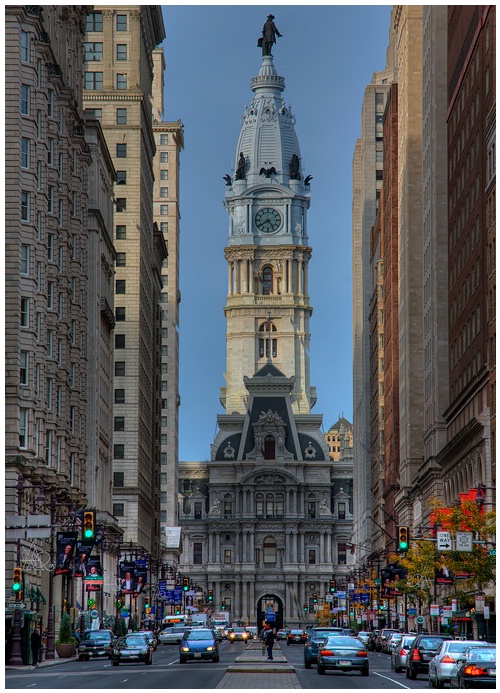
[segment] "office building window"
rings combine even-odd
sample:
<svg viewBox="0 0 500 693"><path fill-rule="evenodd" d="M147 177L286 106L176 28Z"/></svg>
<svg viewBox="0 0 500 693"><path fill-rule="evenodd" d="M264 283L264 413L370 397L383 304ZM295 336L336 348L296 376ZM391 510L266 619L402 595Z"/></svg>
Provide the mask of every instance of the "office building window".
<svg viewBox="0 0 500 693"><path fill-rule="evenodd" d="M47 210L49 214L54 214L54 210L55 190L53 186L48 186L48 206Z"/></svg>
<svg viewBox="0 0 500 693"><path fill-rule="evenodd" d="M124 444L115 444L114 447L114 459L125 459L124 448Z"/></svg>
<svg viewBox="0 0 500 693"><path fill-rule="evenodd" d="M29 410L25 408L20 408L19 431L19 447L22 449L26 449L28 446L28 432L29 414Z"/></svg>
<svg viewBox="0 0 500 693"><path fill-rule="evenodd" d="M102 61L103 55L103 42L85 42L84 45L85 56L84 58L85 62L98 61Z"/></svg>
<svg viewBox="0 0 500 693"><path fill-rule="evenodd" d="M160 215L164 216L168 215L168 205L166 204L161 204L160 207Z"/></svg>
<svg viewBox="0 0 500 693"><path fill-rule="evenodd" d="M265 565L274 564L276 563L276 542L271 536L265 539L263 546L263 559Z"/></svg>
<svg viewBox="0 0 500 693"><path fill-rule="evenodd" d="M117 109L116 110L116 123L119 124L127 124L127 109L125 108L119 108Z"/></svg>
<svg viewBox="0 0 500 693"><path fill-rule="evenodd" d="M168 198L168 188L166 187L161 187L160 190L160 197L163 198Z"/></svg>
<svg viewBox="0 0 500 693"><path fill-rule="evenodd" d="M116 16L116 30L119 31L127 31L127 15L124 15L120 14Z"/></svg>
<svg viewBox="0 0 500 693"><path fill-rule="evenodd" d="M200 542L197 542L193 543L193 564L198 565L202 565L203 561L203 544Z"/></svg>
<svg viewBox="0 0 500 693"><path fill-rule="evenodd" d="M161 152L160 155L160 162L163 163L168 163L168 152Z"/></svg>
<svg viewBox="0 0 500 693"><path fill-rule="evenodd" d="M30 222L30 203L31 199L30 197L30 193L26 191L21 191L21 220L26 222Z"/></svg>
<svg viewBox="0 0 500 693"><path fill-rule="evenodd" d="M21 114L29 116L30 114L30 86L25 84L21 84Z"/></svg>
<svg viewBox="0 0 500 693"><path fill-rule="evenodd" d="M116 286L115 293L118 294L125 294L126 292L126 280L116 280Z"/></svg>
<svg viewBox="0 0 500 693"><path fill-rule="evenodd" d="M22 137L21 140L21 167L27 169L29 168L30 164L30 145L31 139Z"/></svg>
<svg viewBox="0 0 500 693"><path fill-rule="evenodd" d="M101 12L94 12L87 15L86 21L86 25L85 32L103 32L103 20Z"/></svg>
<svg viewBox="0 0 500 693"><path fill-rule="evenodd" d="M115 376L125 376L126 372L126 368L125 363L124 361L116 361L115 364Z"/></svg>
<svg viewBox="0 0 500 693"><path fill-rule="evenodd" d="M90 90L103 90L103 72L99 72L85 71L85 89Z"/></svg>
<svg viewBox="0 0 500 693"><path fill-rule="evenodd" d="M125 321L126 319L126 311L125 307L117 307L115 310L115 318L117 322L120 321Z"/></svg>
<svg viewBox="0 0 500 693"><path fill-rule="evenodd" d="M21 31L20 36L20 57L22 62L29 62L30 58L30 37L29 32Z"/></svg>
<svg viewBox="0 0 500 693"><path fill-rule="evenodd" d="M124 349L125 347L125 334L115 334L115 349Z"/></svg>
<svg viewBox="0 0 500 693"><path fill-rule="evenodd" d="M20 273L24 275L28 275L29 273L30 249L29 245L25 244L21 244L20 265Z"/></svg>
<svg viewBox="0 0 500 693"><path fill-rule="evenodd" d="M115 231L115 236L117 240L122 240L126 239L127 235L126 233L127 229L126 225L117 225Z"/></svg>
<svg viewBox="0 0 500 693"><path fill-rule="evenodd" d="M25 386L29 385L29 352L21 350L20 353L20 385Z"/></svg>
<svg viewBox="0 0 500 693"><path fill-rule="evenodd" d="M125 417L119 416L115 417L114 418L114 431L125 431Z"/></svg>
<svg viewBox="0 0 500 693"><path fill-rule="evenodd" d="M125 403L125 389L115 389L114 394L114 402L117 404L121 404Z"/></svg>
<svg viewBox="0 0 500 693"><path fill-rule="evenodd" d="M113 477L113 485L116 487L124 487L124 472L114 472Z"/></svg>
<svg viewBox="0 0 500 693"><path fill-rule="evenodd" d="M160 513L160 522L162 523L166 523L167 521L167 514L166 510L161 510Z"/></svg>
<svg viewBox="0 0 500 693"><path fill-rule="evenodd" d="M121 61L126 61L127 59L127 44L117 44L116 49L116 60Z"/></svg>
<svg viewBox="0 0 500 693"><path fill-rule="evenodd" d="M227 564L231 564L232 560L232 554L231 549L224 549L224 563Z"/></svg>
<svg viewBox="0 0 500 693"><path fill-rule="evenodd" d="M47 357L52 359L53 355L53 334L54 334L53 330L47 330Z"/></svg>
<svg viewBox="0 0 500 693"><path fill-rule="evenodd" d="M116 211L119 212L126 212L127 203L127 199L125 198L116 198Z"/></svg>
<svg viewBox="0 0 500 693"><path fill-rule="evenodd" d="M116 171L116 184L121 185L126 185L127 179L127 172L125 171L119 170L121 171Z"/></svg>
<svg viewBox="0 0 500 693"><path fill-rule="evenodd" d="M309 564L315 564L316 562L316 550L314 549L309 549L308 554L308 560Z"/></svg>
<svg viewBox="0 0 500 693"><path fill-rule="evenodd" d="M163 180L168 180L168 170L166 169L162 169L160 172L160 179Z"/></svg>
<svg viewBox="0 0 500 693"><path fill-rule="evenodd" d="M347 562L347 545L344 543L338 543L337 548L337 563L340 564L345 565Z"/></svg>
<svg viewBox="0 0 500 693"><path fill-rule="evenodd" d="M122 252L118 253L116 253L116 261L115 263L117 267L125 267L126 265L126 253Z"/></svg>
<svg viewBox="0 0 500 693"><path fill-rule="evenodd" d="M161 222L160 225L160 229L162 234L167 234L168 232L168 222Z"/></svg>
<svg viewBox="0 0 500 693"><path fill-rule="evenodd" d="M47 116L50 117L54 117L54 92L52 89L48 89L47 96ZM40 114L41 116L41 111Z"/></svg>
<svg viewBox="0 0 500 693"><path fill-rule="evenodd" d="M127 156L127 144L125 143L117 143L116 148L116 157L119 158L126 158Z"/></svg>
<svg viewBox="0 0 500 693"><path fill-rule="evenodd" d="M160 137L160 145L167 145L168 143L168 135L166 134L161 134Z"/></svg>
<svg viewBox="0 0 500 693"><path fill-rule="evenodd" d="M21 322L20 326L24 328L29 328L29 298L25 297L21 297L21 303L20 301L21 311Z"/></svg>
<svg viewBox="0 0 500 693"><path fill-rule="evenodd" d="M127 75L122 73L118 73L116 76L116 88L120 90L126 90L127 88Z"/></svg>
<svg viewBox="0 0 500 693"><path fill-rule="evenodd" d="M123 517L125 514L124 507L124 503L113 503L113 515L116 517Z"/></svg>
<svg viewBox="0 0 500 693"><path fill-rule="evenodd" d="M96 108L92 109L86 109L92 116L94 118L100 122L102 122L102 109L100 108Z"/></svg>

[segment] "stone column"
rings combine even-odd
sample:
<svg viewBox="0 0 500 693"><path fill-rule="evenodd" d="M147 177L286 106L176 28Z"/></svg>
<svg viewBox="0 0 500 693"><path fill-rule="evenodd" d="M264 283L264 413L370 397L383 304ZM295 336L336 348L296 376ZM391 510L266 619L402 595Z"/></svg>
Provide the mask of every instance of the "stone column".
<svg viewBox="0 0 500 693"><path fill-rule="evenodd" d="M238 575L235 584L235 606L234 611L237 618L242 618L242 612L241 589L241 579Z"/></svg>

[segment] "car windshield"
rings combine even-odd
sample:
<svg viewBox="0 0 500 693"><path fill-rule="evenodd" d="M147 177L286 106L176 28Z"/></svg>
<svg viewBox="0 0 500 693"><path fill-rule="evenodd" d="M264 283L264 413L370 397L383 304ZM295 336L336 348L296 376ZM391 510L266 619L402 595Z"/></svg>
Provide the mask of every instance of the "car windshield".
<svg viewBox="0 0 500 693"><path fill-rule="evenodd" d="M109 632L103 631L91 631L84 634L84 639L91 640L102 640L104 639L111 640L111 635Z"/></svg>
<svg viewBox="0 0 500 693"><path fill-rule="evenodd" d="M442 643L442 639L434 638L424 638L419 642L419 647L422 647L424 649L439 649Z"/></svg>
<svg viewBox="0 0 500 693"><path fill-rule="evenodd" d="M123 643L129 646L144 646L148 644L144 635L131 635L127 636L123 639Z"/></svg>
<svg viewBox="0 0 500 693"><path fill-rule="evenodd" d="M469 659L473 659L475 661L496 661L496 648L479 647L469 648Z"/></svg>
<svg viewBox="0 0 500 693"><path fill-rule="evenodd" d="M292 630L289 632L293 635L301 635L305 632L301 630Z"/></svg>
<svg viewBox="0 0 500 693"><path fill-rule="evenodd" d="M207 630L191 630L187 635L186 639L191 640L212 640L213 636L212 632Z"/></svg>
<svg viewBox="0 0 500 693"><path fill-rule="evenodd" d="M446 647L443 647L442 650L444 652L459 653L463 653L467 647L470 647L470 644L464 641L460 642L461 641L454 641L446 643Z"/></svg>
<svg viewBox="0 0 500 693"><path fill-rule="evenodd" d="M358 639L347 636L329 636L325 644L327 647L334 646L348 648L360 648L360 649L364 647L363 643Z"/></svg>
<svg viewBox="0 0 500 693"><path fill-rule="evenodd" d="M404 637L401 644L403 647L405 646L409 647L414 641L416 636L412 636L408 637Z"/></svg>

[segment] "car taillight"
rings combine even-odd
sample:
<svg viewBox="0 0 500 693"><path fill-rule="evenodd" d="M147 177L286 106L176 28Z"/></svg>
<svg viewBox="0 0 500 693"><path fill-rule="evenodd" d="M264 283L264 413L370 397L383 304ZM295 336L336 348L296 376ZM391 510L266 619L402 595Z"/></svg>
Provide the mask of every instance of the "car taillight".
<svg viewBox="0 0 500 693"><path fill-rule="evenodd" d="M464 673L468 675L475 676L488 675L488 671L487 670L482 668L483 667L478 667L475 665L469 665L464 668Z"/></svg>
<svg viewBox="0 0 500 693"><path fill-rule="evenodd" d="M402 656L406 656L408 651L403 648L401 648L399 653L401 657Z"/></svg>
<svg viewBox="0 0 500 693"><path fill-rule="evenodd" d="M366 651L358 651L356 655L356 656L361 657L367 657L368 655Z"/></svg>
<svg viewBox="0 0 500 693"><path fill-rule="evenodd" d="M324 656L334 656L334 652L330 650L321 650L321 654Z"/></svg>
<svg viewBox="0 0 500 693"><path fill-rule="evenodd" d="M420 654L418 650L414 650L414 651L412 655L412 660L415 661L420 661L420 658L421 660Z"/></svg>
<svg viewBox="0 0 500 693"><path fill-rule="evenodd" d="M455 659L452 657L448 655L446 655L441 659L441 663L455 663Z"/></svg>

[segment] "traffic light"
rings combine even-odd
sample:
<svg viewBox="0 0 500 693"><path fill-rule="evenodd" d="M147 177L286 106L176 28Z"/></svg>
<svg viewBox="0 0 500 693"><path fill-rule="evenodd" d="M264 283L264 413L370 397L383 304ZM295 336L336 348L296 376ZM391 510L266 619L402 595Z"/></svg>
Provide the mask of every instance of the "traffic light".
<svg viewBox="0 0 500 693"><path fill-rule="evenodd" d="M181 611L180 606L176 606L175 613L176 615L180 615Z"/></svg>
<svg viewBox="0 0 500 693"><path fill-rule="evenodd" d="M84 539L88 540L91 539L95 539L96 534L95 519L95 511L91 510L85 510L83 516L82 535Z"/></svg>
<svg viewBox="0 0 500 693"><path fill-rule="evenodd" d="M316 604L318 602L317 593L313 593L313 603Z"/></svg>
<svg viewBox="0 0 500 693"><path fill-rule="evenodd" d="M13 570L12 585L12 589L16 594L16 598L19 602L22 598L23 586L23 576L21 567L15 567Z"/></svg>
<svg viewBox="0 0 500 693"><path fill-rule="evenodd" d="M304 612L308 612L308 607L307 603L304 603L303 608Z"/></svg>
<svg viewBox="0 0 500 693"><path fill-rule="evenodd" d="M149 607L149 600L146 600L145 607L146 611Z"/></svg>
<svg viewBox="0 0 500 693"><path fill-rule="evenodd" d="M333 579L331 580L330 581L330 593L335 593L336 591L336 584L334 579Z"/></svg>
<svg viewBox="0 0 500 693"><path fill-rule="evenodd" d="M397 529L397 550L403 553L408 551L409 547L409 526L399 526Z"/></svg>
<svg viewBox="0 0 500 693"><path fill-rule="evenodd" d="M213 602L213 590L208 590L208 600L209 602Z"/></svg>
<svg viewBox="0 0 500 693"><path fill-rule="evenodd" d="M225 610L226 608L226 602L224 601L222 601L221 606L221 610Z"/></svg>
<svg viewBox="0 0 500 693"><path fill-rule="evenodd" d="M185 592L189 590L189 579L188 577L184 577L183 580L183 591Z"/></svg>

